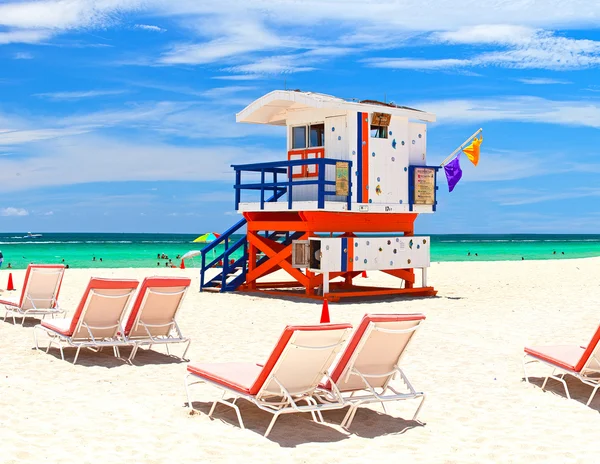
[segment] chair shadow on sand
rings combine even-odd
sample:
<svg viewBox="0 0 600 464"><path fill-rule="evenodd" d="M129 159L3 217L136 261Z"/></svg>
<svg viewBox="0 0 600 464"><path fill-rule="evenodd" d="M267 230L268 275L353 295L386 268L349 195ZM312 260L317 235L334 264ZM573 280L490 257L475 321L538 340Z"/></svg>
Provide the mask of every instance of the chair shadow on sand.
<svg viewBox="0 0 600 464"><path fill-rule="evenodd" d="M583 383L578 379L569 375L565 375L564 379L568 387L571 399L583 405L586 405L592 391L592 387ZM547 383L543 392L549 392L566 399L567 397L564 387L559 381L550 378ZM594 398L588 407L600 413L600 392ZM540 389L546 377L529 377L529 382ZM525 382L525 378L522 378L523 382Z"/></svg>
<svg viewBox="0 0 600 464"><path fill-rule="evenodd" d="M188 362L175 355L171 355L148 349L139 349L133 363L129 363L128 360L132 348L128 347L120 347L120 358L115 357L111 347L105 347L97 352L82 348L75 366L92 367L99 367L112 368L130 364L132 368L142 365L162 365L184 363ZM64 347L65 360L62 361L60 351L56 346L52 346L47 355L52 356L61 362L67 362L71 364L76 352L77 348L71 347ZM46 356L46 345L41 345L39 351ZM36 350L34 346L33 350Z"/></svg>
<svg viewBox="0 0 600 464"><path fill-rule="evenodd" d="M20 317L16 317L16 319L14 322L12 317L8 316L4 322L13 326L17 327L32 328L41 323L41 320L36 318L26 317L24 322L22 324L22 320ZM47 319L50 320L52 319Z"/></svg>
<svg viewBox="0 0 600 464"><path fill-rule="evenodd" d="M425 426L420 422L393 417L367 408L360 408L350 430L346 431L339 426L346 413L347 407L341 410L327 411L322 412L326 424L315 423L312 419L310 414L283 414L277 421L272 431L266 439L277 443L283 448L293 448L301 444L314 443L327 443L338 442L349 438L353 435L365 438L374 438L380 436L394 434L402 434L413 428ZM263 436L272 417L270 413L261 410L251 403L242 399L238 399L237 404L240 408L246 430ZM240 428L235 411L227 406L217 405L211 419L224 422L236 428ZM207 416L212 406L212 402L206 402L192 401L195 414L201 414ZM183 406L188 407L187 401Z"/></svg>

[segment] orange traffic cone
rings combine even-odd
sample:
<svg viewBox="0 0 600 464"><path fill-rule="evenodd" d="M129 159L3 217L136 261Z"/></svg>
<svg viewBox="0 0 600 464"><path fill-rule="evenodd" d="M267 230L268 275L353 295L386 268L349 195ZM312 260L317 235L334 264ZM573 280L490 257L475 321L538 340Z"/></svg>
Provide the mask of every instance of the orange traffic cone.
<svg viewBox="0 0 600 464"><path fill-rule="evenodd" d="M367 278L367 273L366 271L362 271L361 277L363 278Z"/></svg>
<svg viewBox="0 0 600 464"><path fill-rule="evenodd" d="M323 303L321 316L320 323L330 323L330 317L328 307L328 300L324 299Z"/></svg>
<svg viewBox="0 0 600 464"><path fill-rule="evenodd" d="M183 258L182 261L181 259L180 269L185 269L185 266Z"/></svg>
<svg viewBox="0 0 600 464"><path fill-rule="evenodd" d="M16 290L14 286L13 281L12 273L9 273L8 281L7 285L7 289L8 291L12 291Z"/></svg>

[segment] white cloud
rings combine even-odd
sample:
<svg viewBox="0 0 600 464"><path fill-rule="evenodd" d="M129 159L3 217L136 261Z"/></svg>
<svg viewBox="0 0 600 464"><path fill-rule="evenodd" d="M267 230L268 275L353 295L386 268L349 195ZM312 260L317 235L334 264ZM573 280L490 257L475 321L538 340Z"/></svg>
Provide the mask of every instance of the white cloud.
<svg viewBox="0 0 600 464"><path fill-rule="evenodd" d="M51 29L55 30L91 27L106 27L115 21L113 15L121 11L130 11L141 7L145 2L140 0L43 0L41 1L12 1L0 5L0 24L9 27L28 29Z"/></svg>
<svg viewBox="0 0 600 464"><path fill-rule="evenodd" d="M42 214L45 216L50 216L54 215L54 212L52 211L48 211Z"/></svg>
<svg viewBox="0 0 600 464"><path fill-rule="evenodd" d="M225 70L228 71L238 73L247 73L251 75L276 74L281 74L303 72L314 70L316 68L296 64L296 61L306 61L300 59L302 55L295 56L293 55L286 55L284 56L272 56L259 59L254 62L242 65L231 67Z"/></svg>
<svg viewBox="0 0 600 464"><path fill-rule="evenodd" d="M590 101L549 100L543 98L527 96L512 96L514 97L452 100L446 100L418 102L410 105L436 114L438 123L442 124L453 123L482 123L488 121L514 121L579 126L600 128L600 102Z"/></svg>
<svg viewBox="0 0 600 464"><path fill-rule="evenodd" d="M432 34L431 38L435 41L455 43L458 44L502 44L523 45L531 42L534 31L528 27L509 24L488 24L462 28L458 30L449 30Z"/></svg>
<svg viewBox="0 0 600 464"><path fill-rule="evenodd" d="M212 36L211 40L195 43L184 43L176 44L158 60L161 64L189 64L194 65L212 63L233 57L238 55L267 50L272 50L284 47L296 47L297 43L293 39L282 38L270 31L258 20L228 17L225 22L212 17L210 19L206 19L196 27L201 28L201 33Z"/></svg>
<svg viewBox="0 0 600 464"><path fill-rule="evenodd" d="M515 79L518 81L525 84L532 85L562 85L571 84L571 82L565 80L550 78L524 78L520 79Z"/></svg>
<svg viewBox="0 0 600 464"><path fill-rule="evenodd" d="M89 91L74 91L54 92L40 93L34 94L34 96L46 98L54 100L77 100L87 98L93 98L103 96L107 96L120 95L128 92L125 90L91 90Z"/></svg>
<svg viewBox="0 0 600 464"><path fill-rule="evenodd" d="M17 43L36 43L44 41L50 38L53 34L49 31L37 30L12 30L14 31L0 32L0 45L6 44Z"/></svg>
<svg viewBox="0 0 600 464"><path fill-rule="evenodd" d="M172 145L155 139L150 141L147 136L138 140L123 140L87 134L78 136L31 143L27 148L27 156L15 157L0 157L0 192L20 191L52 186L80 184L94 182L157 181L198 181L233 180L233 173L230 165L256 162L266 159L277 159L280 155L279 151L272 151L267 149L255 150L250 153L246 147L236 147L228 145L193 147Z"/></svg>
<svg viewBox="0 0 600 464"><path fill-rule="evenodd" d="M380 68L403 69L413 69L424 70L448 68L461 67L471 65L471 60L453 59L422 59L400 58L373 58L362 60L372 67Z"/></svg>
<svg viewBox="0 0 600 464"><path fill-rule="evenodd" d="M11 145L27 143L35 141L51 139L85 133L90 129L69 127L64 128L12 130L6 131L0 131L0 146L5 145Z"/></svg>
<svg viewBox="0 0 600 464"><path fill-rule="evenodd" d="M30 214L29 213L26 209L20 208L11 207L7 207L7 208L0 209L0 216L27 216Z"/></svg>
<svg viewBox="0 0 600 464"><path fill-rule="evenodd" d="M23 117L16 114L4 114L0 112L0 146L6 146L14 150L16 145L22 145L37 141L55 139L88 133L96 132L115 127L128 128L160 136L173 135L188 139L208 138L213 142L220 139L232 139L249 136L277 136L284 137L284 132L275 127L259 125L241 125L236 123L232 111L223 110L224 104L243 107L247 100L235 100L227 95L241 91L241 87L233 86L208 90L207 100L191 101L165 101L135 104L130 104L123 107L88 113L78 113L65 117L32 116Z"/></svg>
<svg viewBox="0 0 600 464"><path fill-rule="evenodd" d="M554 32L522 26L490 24L467 27L452 31L434 32L429 37L434 44L440 43L452 45L474 45L501 48L501 50L487 50L468 58L426 59L416 59L404 57L396 58L382 58L367 60L370 66L405 69L429 69L486 66L495 66L524 69L544 69L563 70L593 67L600 64L600 42L586 39L575 39L559 36Z"/></svg>
<svg viewBox="0 0 600 464"><path fill-rule="evenodd" d="M136 29L140 29L155 32L166 32L166 29L159 27L160 26L141 24L137 24L134 26Z"/></svg>
<svg viewBox="0 0 600 464"><path fill-rule="evenodd" d="M28 60L33 59L33 55L31 53L25 52L17 52L13 57L14 59L21 60Z"/></svg>
<svg viewBox="0 0 600 464"><path fill-rule="evenodd" d="M215 76L211 79L226 80L238 81L255 80L260 79L265 77L264 75L258 74L242 74L238 75L231 75Z"/></svg>

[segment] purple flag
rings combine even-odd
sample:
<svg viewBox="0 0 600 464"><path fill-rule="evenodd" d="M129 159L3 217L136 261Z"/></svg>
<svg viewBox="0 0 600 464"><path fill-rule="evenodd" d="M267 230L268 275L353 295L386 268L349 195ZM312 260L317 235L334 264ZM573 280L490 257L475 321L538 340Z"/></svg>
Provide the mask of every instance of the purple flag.
<svg viewBox="0 0 600 464"><path fill-rule="evenodd" d="M459 156L457 156L443 167L448 181L449 192L452 192L456 185L462 177L462 171L460 167L459 160Z"/></svg>

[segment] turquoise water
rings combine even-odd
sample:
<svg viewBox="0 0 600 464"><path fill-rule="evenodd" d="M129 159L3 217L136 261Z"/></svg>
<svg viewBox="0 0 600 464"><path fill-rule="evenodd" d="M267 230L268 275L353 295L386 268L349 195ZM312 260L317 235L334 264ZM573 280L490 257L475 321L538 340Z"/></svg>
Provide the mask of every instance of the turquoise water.
<svg viewBox="0 0 600 464"><path fill-rule="evenodd" d="M63 263L72 268L89 268L164 267L168 260L157 258L157 254L167 254L174 264L180 265L176 257L192 250L199 250L205 245L191 243L198 235L176 234L107 234L45 233L36 238L24 238L25 233L0 233L0 249L4 256L3 270L9 262L16 269L24 269L29 262L42 263ZM571 258L600 256L600 235L432 235L431 240L431 261L484 261L505 260ZM200 259L195 257L194 261L186 260L186 267L199 267ZM218 246L217 253L223 248Z"/></svg>

